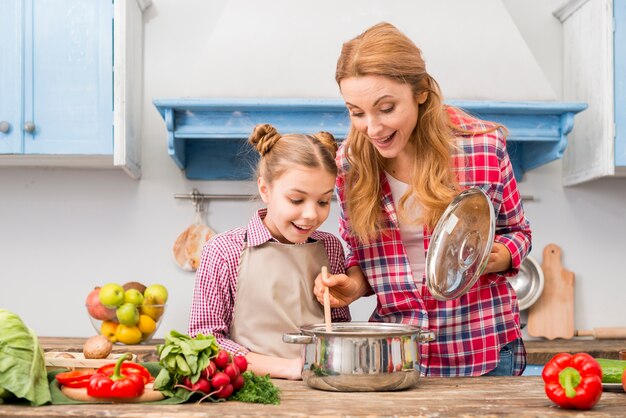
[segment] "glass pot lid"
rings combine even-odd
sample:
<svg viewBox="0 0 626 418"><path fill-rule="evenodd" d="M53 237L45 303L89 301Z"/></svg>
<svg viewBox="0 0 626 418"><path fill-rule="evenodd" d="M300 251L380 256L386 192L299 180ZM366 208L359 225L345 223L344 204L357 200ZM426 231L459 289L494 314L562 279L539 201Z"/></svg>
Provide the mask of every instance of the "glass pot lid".
<svg viewBox="0 0 626 418"><path fill-rule="evenodd" d="M461 192L449 205L438 222L433 232L427 254L425 267L427 284L430 291L434 298L444 301L458 298L474 285L485 269L493 243L495 232L495 215L491 201L482 189L475 187Z"/></svg>

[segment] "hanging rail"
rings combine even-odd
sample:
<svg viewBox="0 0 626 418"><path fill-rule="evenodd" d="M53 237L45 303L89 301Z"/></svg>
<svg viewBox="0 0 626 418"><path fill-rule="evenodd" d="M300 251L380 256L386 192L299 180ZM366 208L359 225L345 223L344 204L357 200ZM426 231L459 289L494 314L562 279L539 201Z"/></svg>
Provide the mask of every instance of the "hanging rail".
<svg viewBox="0 0 626 418"><path fill-rule="evenodd" d="M193 201L202 200L212 200L225 199L246 200L250 200L257 196L256 194L205 194L201 193L196 189L194 188L191 193L183 194L175 194L174 197L176 199L188 199Z"/></svg>

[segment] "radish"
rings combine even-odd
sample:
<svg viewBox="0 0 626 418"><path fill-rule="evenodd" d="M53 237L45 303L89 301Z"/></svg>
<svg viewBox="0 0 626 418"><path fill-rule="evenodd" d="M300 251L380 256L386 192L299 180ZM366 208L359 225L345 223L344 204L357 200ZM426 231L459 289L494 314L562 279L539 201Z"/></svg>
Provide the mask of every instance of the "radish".
<svg viewBox="0 0 626 418"><path fill-rule="evenodd" d="M245 381L243 375L238 375L234 382L232 384L235 391L237 391L244 387Z"/></svg>
<svg viewBox="0 0 626 418"><path fill-rule="evenodd" d="M234 363L229 363L224 369L224 373L228 375L231 383L234 383L235 379L240 375L239 369L237 367Z"/></svg>
<svg viewBox="0 0 626 418"><path fill-rule="evenodd" d="M237 355L233 357L233 362L238 368L240 372L241 373L246 372L248 363L246 358L242 355Z"/></svg>
<svg viewBox="0 0 626 418"><path fill-rule="evenodd" d="M203 392L201 393L208 394L211 390L211 383L206 378L200 377L198 381L194 384L192 385L191 390L192 391Z"/></svg>
<svg viewBox="0 0 626 418"><path fill-rule="evenodd" d="M223 370L229 362L230 360L230 355L227 351L223 350L219 350L217 354L214 359L214 362L218 369Z"/></svg>
<svg viewBox="0 0 626 418"><path fill-rule="evenodd" d="M181 384L185 386L187 389L191 390L191 388L193 385L190 378L188 377L183 377L181 380Z"/></svg>
<svg viewBox="0 0 626 418"><path fill-rule="evenodd" d="M221 389L214 394L219 398L223 398L223 399L227 398L232 395L232 394L234 390L233 386L229 383Z"/></svg>
<svg viewBox="0 0 626 418"><path fill-rule="evenodd" d="M209 365L201 372L201 376L207 379L210 379L217 371L216 364L212 361L210 361Z"/></svg>
<svg viewBox="0 0 626 418"><path fill-rule="evenodd" d="M211 384L214 389L219 390L226 386L226 385L230 384L230 377L226 374L223 372L217 372L213 377L211 380Z"/></svg>

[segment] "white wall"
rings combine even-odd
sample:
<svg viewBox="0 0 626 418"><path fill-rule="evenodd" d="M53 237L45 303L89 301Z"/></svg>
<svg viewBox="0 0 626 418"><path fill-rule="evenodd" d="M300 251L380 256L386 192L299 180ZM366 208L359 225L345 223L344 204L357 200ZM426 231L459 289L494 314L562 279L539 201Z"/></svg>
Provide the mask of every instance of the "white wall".
<svg viewBox="0 0 626 418"><path fill-rule="evenodd" d="M186 331L194 275L176 268L170 251L175 238L194 219L191 202L175 200L173 194L190 192L194 186L204 193L251 192L251 183L188 181L167 155L165 125L152 104L153 98L199 97L339 97L332 72L342 43L375 22L386 19L400 27L422 48L431 72L439 81L447 99L536 100L560 100L561 39L551 12L561 1L464 0L342 0L290 1L286 0L180 1L156 0L145 16L145 59L142 179L136 182L120 171L29 168L0 168L0 307L16 312L40 336L88 336L94 334L83 308L84 298L94 285L132 280L166 285L170 291L169 309L157 337L172 329ZM600 326L626 325L622 308L626 287L621 261L624 253L626 186L625 179L606 180L571 188L562 188L560 160L527 173L520 185L521 192L537 198L525 205L534 230L534 257L541 261L541 249L551 241L562 246L564 266L576 273L576 327L583 329ZM255 206L241 201L214 201L208 205L208 223L218 232L246 223ZM359 303L353 311L355 319L366 319L373 303L371 298ZM337 232L335 207L323 229Z"/></svg>

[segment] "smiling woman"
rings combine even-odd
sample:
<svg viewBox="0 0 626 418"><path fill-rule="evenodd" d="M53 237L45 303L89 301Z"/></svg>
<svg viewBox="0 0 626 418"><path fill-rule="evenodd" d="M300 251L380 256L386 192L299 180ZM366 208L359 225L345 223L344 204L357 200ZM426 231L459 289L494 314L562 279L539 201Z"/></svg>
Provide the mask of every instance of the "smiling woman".
<svg viewBox="0 0 626 418"><path fill-rule="evenodd" d="M525 351L521 336L517 300L505 277L516 273L530 249L531 232L521 205L521 201L506 148L506 129L501 125L472 117L459 109L445 104L438 84L428 72L420 50L410 39L391 24L383 22L373 26L344 44L336 66L335 78L350 114L350 132L336 155L339 171L336 185L340 208L339 229L348 246L350 256L346 263L347 273L316 281L315 292L319 302L323 296L318 290L323 285L330 287L332 307L345 306L362 296L376 293L377 307L371 317L372 321L411 324L434 332L438 336L422 354L419 367L424 374L435 376L480 375L489 373L520 375L525 367ZM495 234L490 234L491 250L485 259L484 274L465 292L449 300L442 300L428 287L424 260L432 240L432 248L437 249L436 226L450 204L462 192L472 188L480 189L495 214Z"/></svg>

